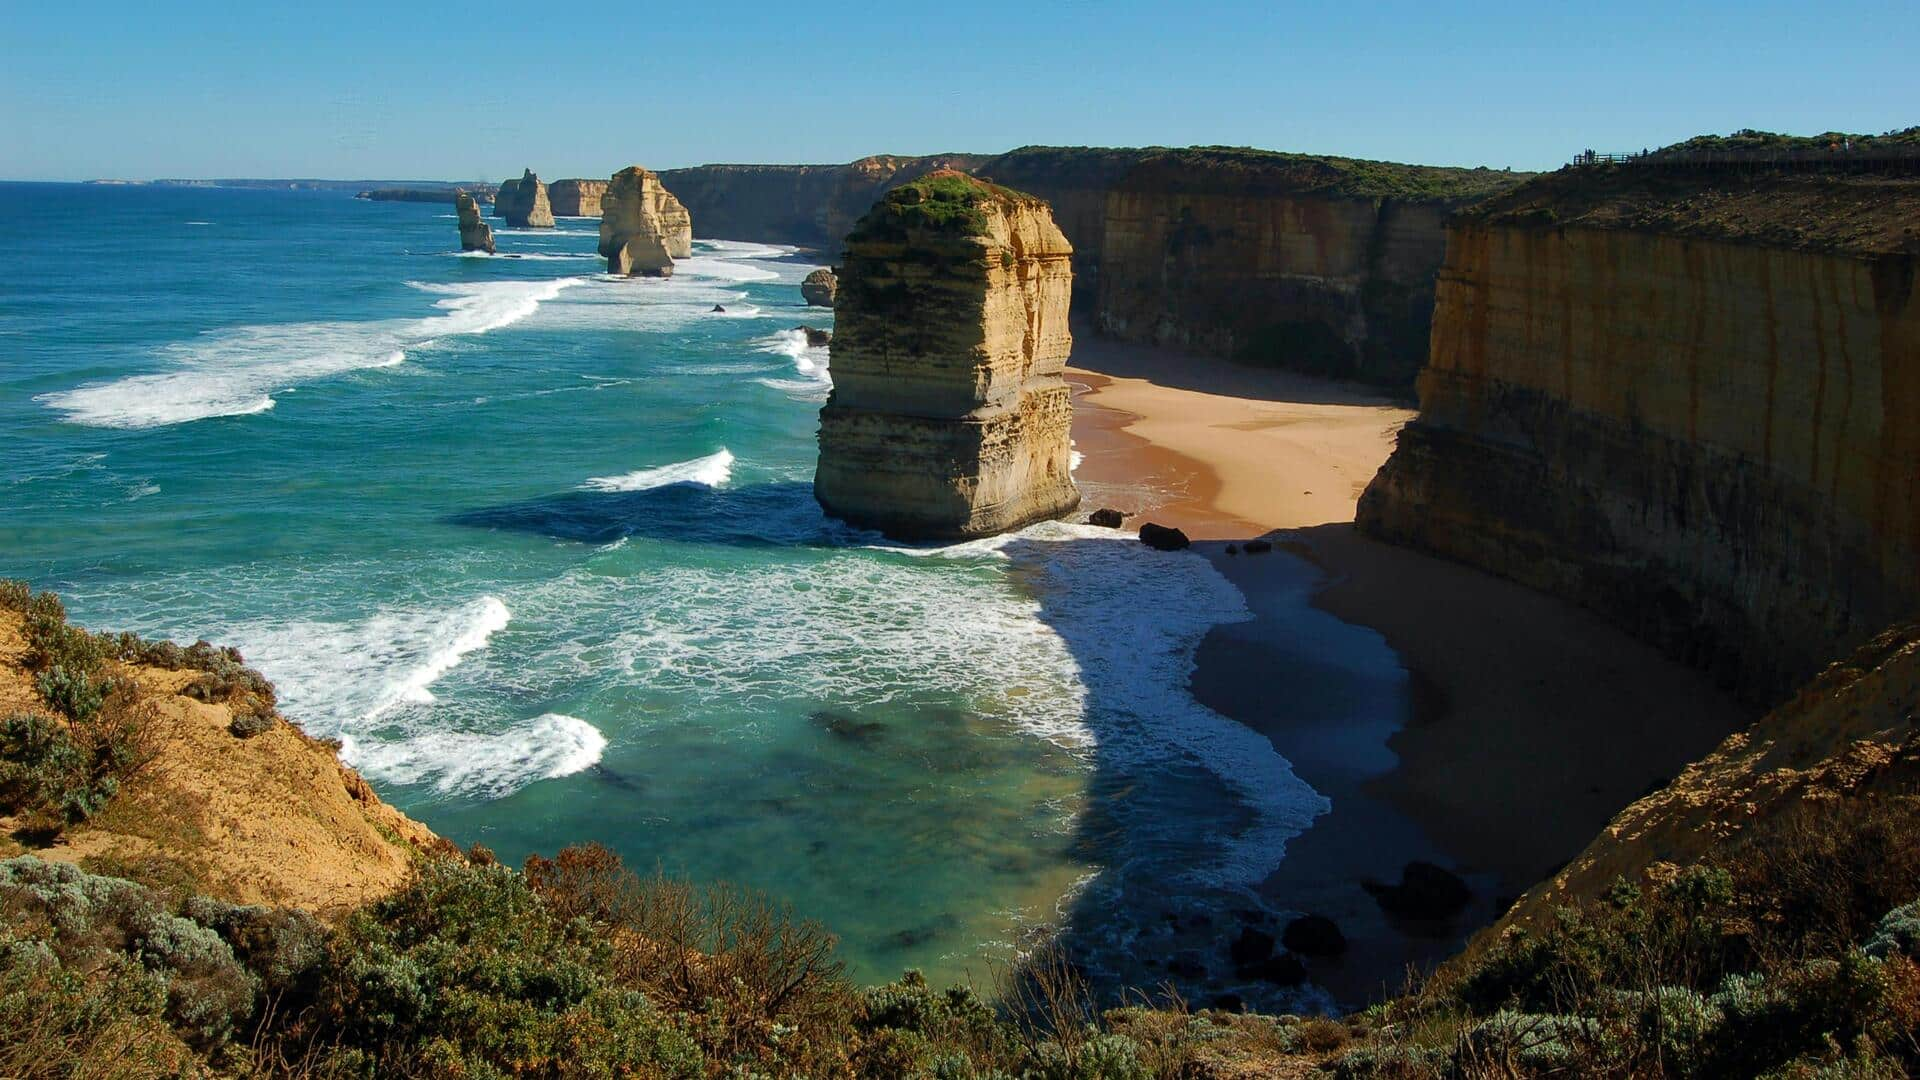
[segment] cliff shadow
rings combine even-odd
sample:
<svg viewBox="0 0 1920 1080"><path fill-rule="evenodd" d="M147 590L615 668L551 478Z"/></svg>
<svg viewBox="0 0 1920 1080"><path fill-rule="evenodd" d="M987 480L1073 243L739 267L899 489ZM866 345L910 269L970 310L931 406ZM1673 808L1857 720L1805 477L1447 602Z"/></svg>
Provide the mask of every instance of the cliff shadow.
<svg viewBox="0 0 1920 1080"><path fill-rule="evenodd" d="M1138 344L1097 335L1088 327L1075 325L1073 349L1068 361L1070 367L1109 377L1139 379L1161 387L1256 400L1305 404L1367 406L1405 405L1411 393L1396 394L1392 391L1262 364L1243 363L1221 357L1189 353L1173 347Z"/></svg>
<svg viewBox="0 0 1920 1080"><path fill-rule="evenodd" d="M846 527L827 518L816 503L811 482L784 481L718 489L695 483L676 483L635 491L570 490L504 504L457 512L442 519L448 523L465 527L522 532L567 541L602 544L629 537L746 547L767 546L829 546L847 541L852 534Z"/></svg>

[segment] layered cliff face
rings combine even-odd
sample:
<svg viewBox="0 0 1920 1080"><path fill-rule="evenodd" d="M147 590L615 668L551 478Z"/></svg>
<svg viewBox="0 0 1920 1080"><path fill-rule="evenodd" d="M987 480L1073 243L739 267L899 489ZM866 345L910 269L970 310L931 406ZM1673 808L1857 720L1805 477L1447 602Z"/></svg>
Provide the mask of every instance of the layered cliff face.
<svg viewBox="0 0 1920 1080"><path fill-rule="evenodd" d="M983 159L978 155L947 155L916 157L877 155L842 165L708 165L662 172L661 179L700 221L702 236L770 243L788 243L819 249L833 255L855 221L867 212L876 200L894 187L939 168L969 168Z"/></svg>
<svg viewBox="0 0 1920 1080"><path fill-rule="evenodd" d="M1072 343L1066 319L1072 288L1071 249L1041 200L946 170L901 186L876 205L849 236L839 279L832 357L834 389L822 413L815 495L831 515L908 540L986 536L1070 511L1080 498L1069 473L1070 391L1061 376Z"/></svg>
<svg viewBox="0 0 1920 1080"><path fill-rule="evenodd" d="M1749 700L1769 705L1846 649L1920 609L1920 246L1910 230L1920 211L1920 180L1832 176L1741 176L1644 166L1547 177L1461 218L1451 227L1436 309L1431 365L1420 377L1421 414L1359 503L1360 526L1379 537L1441 553L1583 603L1679 656L1714 670Z"/></svg>
<svg viewBox="0 0 1920 1080"><path fill-rule="evenodd" d="M632 276L671 276L674 258L691 255L691 223L686 210L661 184L657 175L639 166L631 166L614 175L603 198L598 252L607 259L607 272Z"/></svg>
<svg viewBox="0 0 1920 1080"><path fill-rule="evenodd" d="M1454 209L1518 180L1511 175L1483 170L1440 169L1243 150L1194 149L1147 156L1114 182L1106 197L1096 321L1107 335L1392 387L1409 388L1426 355L1435 278L1444 253L1444 221Z"/></svg>
<svg viewBox="0 0 1920 1080"><path fill-rule="evenodd" d="M601 201L608 186L608 181L581 179L561 179L548 186L548 196L552 213L557 217L597 217L601 215Z"/></svg>
<svg viewBox="0 0 1920 1080"><path fill-rule="evenodd" d="M471 195L461 191L454 199L462 251L480 250L492 255L496 251L491 227L482 220L478 204Z"/></svg>
<svg viewBox="0 0 1920 1080"><path fill-rule="evenodd" d="M555 223L547 187L531 170L526 170L518 181L511 181L511 190L505 182L496 200L496 207L509 225L515 227L551 228Z"/></svg>

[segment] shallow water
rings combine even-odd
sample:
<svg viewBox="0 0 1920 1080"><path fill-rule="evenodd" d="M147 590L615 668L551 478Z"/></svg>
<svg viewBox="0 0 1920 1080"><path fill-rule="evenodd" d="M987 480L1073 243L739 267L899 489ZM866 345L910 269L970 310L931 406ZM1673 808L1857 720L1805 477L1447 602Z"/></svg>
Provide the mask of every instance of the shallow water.
<svg viewBox="0 0 1920 1080"><path fill-rule="evenodd" d="M279 685L286 714L332 738L386 797L455 841L484 843L510 862L581 839L605 842L637 865L755 884L828 923L858 977L882 979L915 965L939 980L981 975L1033 926L1062 921L1091 969L1136 982L1155 968L1138 950L1170 908L1247 906L1251 890L1325 804L1259 736L1195 703L1185 688L1193 648L1211 625L1246 617L1241 596L1197 554L1159 555L1100 530L1047 524L1007 539L943 548L900 548L823 519L810 494L816 412L830 385L826 349L806 349L794 325L830 326L830 313L803 307L797 284L815 264L784 248L701 240L670 281L617 281L598 274L593 221L566 220L555 230L499 230L501 256L459 256L452 214L432 205L358 202L335 194L3 184L0 277L0 572L60 590L87 624L234 644ZM1397 670L1383 646L1330 633L1328 648L1384 671Z"/></svg>

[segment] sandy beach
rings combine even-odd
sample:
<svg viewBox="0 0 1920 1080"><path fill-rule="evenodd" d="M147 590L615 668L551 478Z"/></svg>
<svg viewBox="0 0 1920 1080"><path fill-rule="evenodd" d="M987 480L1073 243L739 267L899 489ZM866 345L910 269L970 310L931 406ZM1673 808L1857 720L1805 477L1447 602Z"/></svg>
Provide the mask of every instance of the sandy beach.
<svg viewBox="0 0 1920 1080"><path fill-rule="evenodd" d="M1201 645L1192 687L1200 701L1261 731L1334 806L1299 838L1262 890L1282 906L1335 918L1352 943L1345 957L1312 963L1312 978L1349 1005L1399 986L1408 966L1440 961L1516 896L1579 851L1620 809L1753 718L1701 676L1572 606L1471 569L1368 540L1352 528L1355 500L1392 449L1397 429L1416 415L1408 404L1367 390L1297 375L1082 337L1077 340L1069 377L1077 386L1075 437L1086 508L1113 506L1129 513L1129 528L1147 520L1179 526L1245 595L1254 620L1217 628ZM1317 609L1381 635L1407 669L1393 716L1340 724L1301 720L1281 673L1312 655L1298 613L1303 578ZM1388 920L1360 882L1397 880L1401 867L1415 858L1447 866L1469 881L1475 902L1460 919L1422 926ZM1270 555L1227 554L1228 544L1257 536L1276 541Z"/></svg>

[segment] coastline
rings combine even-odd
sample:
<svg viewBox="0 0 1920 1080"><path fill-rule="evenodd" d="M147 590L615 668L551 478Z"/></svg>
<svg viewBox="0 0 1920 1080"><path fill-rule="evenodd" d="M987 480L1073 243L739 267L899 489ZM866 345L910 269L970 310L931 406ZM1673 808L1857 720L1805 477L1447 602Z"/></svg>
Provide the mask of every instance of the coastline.
<svg viewBox="0 0 1920 1080"><path fill-rule="evenodd" d="M1127 512L1130 529L1146 519L1180 527L1245 597L1254 620L1215 627L1197 651L1191 687L1197 700L1265 735L1333 808L1295 839L1260 891L1278 907L1332 917L1350 941L1343 957L1309 961L1310 977L1344 1005L1362 1004L1402 985L1408 967L1430 968L1586 843L1624 806L1707 751L1753 716L1706 680L1581 609L1469 568L1369 540L1352 528L1354 501L1391 450L1398 428L1416 414L1404 404L1367 390L1299 375L1084 337L1077 340L1068 379L1076 385L1075 436L1086 510L1110 505ZM1463 876L1474 896L1460 917L1422 924L1387 918L1361 882L1393 882L1414 859L1437 863ZM1362 686L1344 678L1332 638L1353 626L1369 631L1396 653L1405 678L1394 687ZM1268 536L1279 549L1271 555L1227 554L1230 542ZM1354 708L1352 695L1375 695L1371 711ZM1306 607L1345 626L1313 623Z"/></svg>

